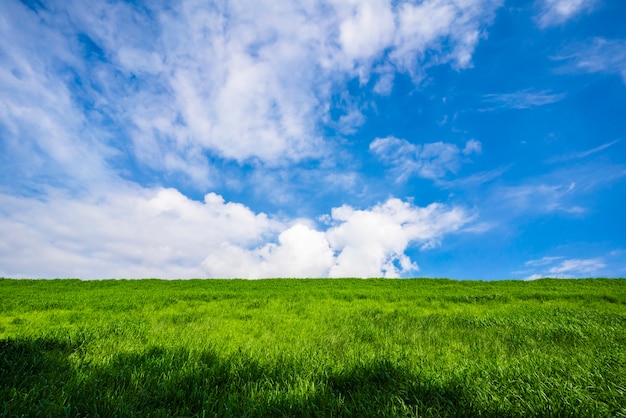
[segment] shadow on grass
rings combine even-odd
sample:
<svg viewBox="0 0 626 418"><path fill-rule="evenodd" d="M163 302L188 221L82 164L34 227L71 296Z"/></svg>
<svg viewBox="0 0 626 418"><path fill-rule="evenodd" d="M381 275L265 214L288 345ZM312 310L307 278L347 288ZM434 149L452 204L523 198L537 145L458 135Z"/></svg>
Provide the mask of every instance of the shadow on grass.
<svg viewBox="0 0 626 418"><path fill-rule="evenodd" d="M376 360L331 371L305 370L292 359L277 359L265 364L241 352L225 357L212 352L194 353L183 349L172 351L156 347L140 353L126 353L115 355L103 364L94 365L81 361L82 344L42 339L24 340L0 340L0 416L234 416L238 417L315 416L507 416L506 411L497 411L498 406L477 409L463 384L449 383L445 385L435 380L422 377L384 359Z"/></svg>
<svg viewBox="0 0 626 418"><path fill-rule="evenodd" d="M0 341L0 417L16 416L65 415L64 406L64 395L76 381L76 375L67 357L78 348L67 343L44 339L32 340L8 340Z"/></svg>

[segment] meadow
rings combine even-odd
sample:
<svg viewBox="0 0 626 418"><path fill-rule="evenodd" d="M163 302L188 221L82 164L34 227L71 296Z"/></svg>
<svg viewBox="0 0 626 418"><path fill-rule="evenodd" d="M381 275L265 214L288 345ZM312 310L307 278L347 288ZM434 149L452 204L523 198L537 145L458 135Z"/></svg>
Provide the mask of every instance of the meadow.
<svg viewBox="0 0 626 418"><path fill-rule="evenodd" d="M483 282L421 279L401 280L191 280L187 281L133 280L80 281L76 280L0 280L0 416L119 417L142 416L210 417L351 416L470 416L503 417L555 416L626 417L626 279L511 281Z"/></svg>

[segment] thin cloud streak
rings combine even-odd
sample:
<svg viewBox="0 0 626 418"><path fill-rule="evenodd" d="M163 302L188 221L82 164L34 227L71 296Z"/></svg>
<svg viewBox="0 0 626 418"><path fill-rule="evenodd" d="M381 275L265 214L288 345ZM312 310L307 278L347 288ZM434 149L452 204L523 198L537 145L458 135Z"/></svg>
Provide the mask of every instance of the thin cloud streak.
<svg viewBox="0 0 626 418"><path fill-rule="evenodd" d="M601 258L590 258L584 259L576 258L554 257L545 257L538 260L531 260L526 262L525 266L530 268L531 271L541 271L529 274L528 275L529 271L516 272L519 274L528 274L524 280L534 280L542 278L573 278L588 277L595 275L604 270L607 266L605 261Z"/></svg>
<svg viewBox="0 0 626 418"><path fill-rule="evenodd" d="M438 180L438 184L442 187L448 189L454 188L461 189L473 189L494 181L500 178L509 170L513 167L513 163L490 171L479 172L466 177L460 177L450 181Z"/></svg>
<svg viewBox="0 0 626 418"><path fill-rule="evenodd" d="M526 185L505 187L500 190L500 199L509 209L520 214L529 212L544 213L562 212L567 214L580 216L586 213L587 209L576 204L570 203L577 187L575 181L568 184L530 184Z"/></svg>
<svg viewBox="0 0 626 418"><path fill-rule="evenodd" d="M605 162L598 162L593 161L569 166L565 166L536 177L527 177L524 182L515 184L503 180L495 184L489 189L487 196L482 199L487 203L482 215L489 216L484 212L495 211L497 217L510 223L512 218L537 217L547 214L559 214L566 217L583 219L592 212L594 200L592 196L603 190L610 189L616 183L623 180L626 176L626 167Z"/></svg>
<svg viewBox="0 0 626 418"><path fill-rule="evenodd" d="M608 39L601 37L596 37L584 42L573 43L564 48L560 54L552 57L553 60L562 62L562 65L556 69L561 72L577 74L593 74L597 73L614 74L620 75L624 83L626 83L626 39Z"/></svg>
<svg viewBox="0 0 626 418"><path fill-rule="evenodd" d="M481 109L479 111L491 111L499 109L528 109L548 105L563 100L567 95L563 93L559 94L554 94L549 91L542 91L525 90L517 92L511 93L488 94L483 96L484 101L494 105L490 107Z"/></svg>
<svg viewBox="0 0 626 418"><path fill-rule="evenodd" d="M598 153L607 149L620 142L623 139L619 139L605 143L597 147L584 151L571 153L566 155L555 157L548 160L549 163L562 162L566 161L583 159L591 155Z"/></svg>
<svg viewBox="0 0 626 418"><path fill-rule="evenodd" d="M592 11L599 2L596 0L537 0L535 4L540 8L540 12L536 17L537 22L540 27L545 29L549 27L563 24L575 17L583 13Z"/></svg>

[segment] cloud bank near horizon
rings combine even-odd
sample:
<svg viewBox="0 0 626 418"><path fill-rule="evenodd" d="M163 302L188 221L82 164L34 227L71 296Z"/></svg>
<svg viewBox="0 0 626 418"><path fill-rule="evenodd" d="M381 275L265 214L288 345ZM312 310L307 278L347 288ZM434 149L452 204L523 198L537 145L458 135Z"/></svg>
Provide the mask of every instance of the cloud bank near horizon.
<svg viewBox="0 0 626 418"><path fill-rule="evenodd" d="M422 208L393 198L368 209L356 209L346 205L334 209L323 218L327 229L319 230L308 220L279 220L237 203L227 202L220 196L213 193L207 194L202 202L190 200L175 189L130 189L104 196L90 196L79 199L65 195L49 196L44 202L0 194L3 216L0 220L0 229L14 238L0 243L0 276L34 277L38 278L77 277L87 279L120 278L195 278L208 277L231 278L314 277L398 277L418 271L418 266L404 252L410 244L419 244L424 250L438 246L447 234L458 232L472 220L472 215L462 208L435 204Z"/></svg>

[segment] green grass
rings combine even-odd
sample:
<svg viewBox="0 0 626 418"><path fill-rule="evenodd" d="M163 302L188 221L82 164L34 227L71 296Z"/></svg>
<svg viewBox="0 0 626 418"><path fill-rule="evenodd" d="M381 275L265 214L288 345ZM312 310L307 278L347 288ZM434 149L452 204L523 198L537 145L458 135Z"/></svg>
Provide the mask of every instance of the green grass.
<svg viewBox="0 0 626 418"><path fill-rule="evenodd" d="M626 279L560 280L482 282L439 280L292 280L92 281L63 280L43 281L0 279L0 416L206 416L361 416L626 416Z"/></svg>

